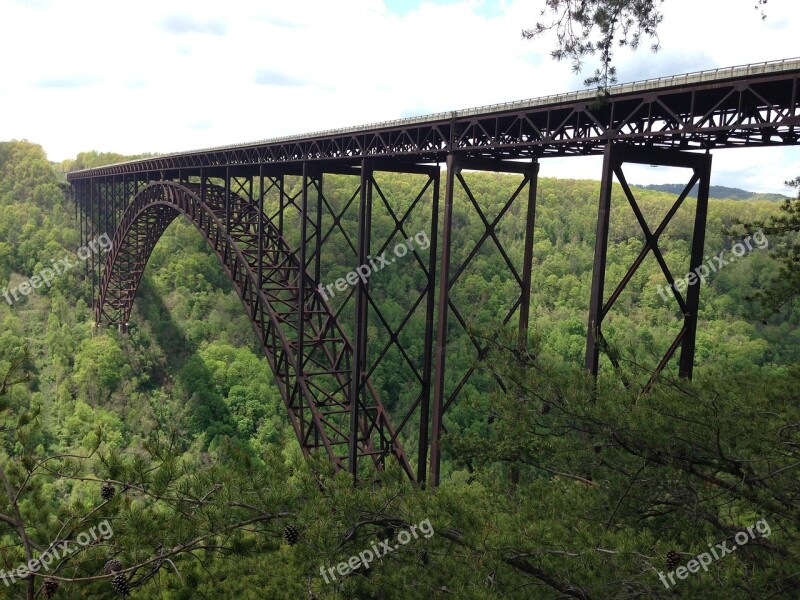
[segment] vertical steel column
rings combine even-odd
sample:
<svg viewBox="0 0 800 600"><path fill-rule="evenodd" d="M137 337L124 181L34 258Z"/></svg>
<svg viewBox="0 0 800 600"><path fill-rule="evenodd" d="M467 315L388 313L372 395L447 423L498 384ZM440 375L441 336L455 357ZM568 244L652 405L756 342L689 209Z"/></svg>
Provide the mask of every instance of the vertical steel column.
<svg viewBox="0 0 800 600"><path fill-rule="evenodd" d="M90 223L92 207L92 179L84 180L83 186L84 190L83 195L83 211L82 215L84 236L82 241L81 246L85 246L88 242L90 233ZM87 259L84 263L84 267L85 277L88 277L90 273L90 261Z"/></svg>
<svg viewBox="0 0 800 600"><path fill-rule="evenodd" d="M124 213L127 206L128 196L128 191L127 176L123 174L120 186L119 204L117 208L117 212L115 214L115 219L114 236L121 221L121 218Z"/></svg>
<svg viewBox="0 0 800 600"><path fill-rule="evenodd" d="M366 352L367 343L366 339L368 308L367 292L369 284L360 278L355 287L355 319L353 349L350 408L349 449L348 471L352 474L355 482L357 478L357 469L359 426L359 406L365 374ZM370 250L372 194L372 184L373 170L367 161L363 160L361 166L360 189L359 226L357 246L357 267L367 264Z"/></svg>
<svg viewBox="0 0 800 600"><path fill-rule="evenodd" d="M76 202L76 217L79 227L80 245L83 246L84 242L84 216L85 210L83 206L85 193L85 187L82 181L79 180L72 184L73 190L75 194Z"/></svg>
<svg viewBox="0 0 800 600"><path fill-rule="evenodd" d="M430 451L430 484L437 487L440 480L440 442L443 414L447 334L450 282L452 217L455 179L461 169L454 155L449 153L446 161L447 171L443 221L442 226L442 237L440 283L439 295L435 370L432 423L432 435Z"/></svg>
<svg viewBox="0 0 800 600"><path fill-rule="evenodd" d="M197 220L197 211L202 211L204 206L206 205L208 192L207 189L208 181L208 177L205 173L204 169L201 168L200 173L200 203L192 203L191 212L192 210L192 218ZM207 229L209 225L207 223L203 225Z"/></svg>
<svg viewBox="0 0 800 600"><path fill-rule="evenodd" d="M304 161L302 170L301 219L301 236L299 244L298 269L298 306L296 344L296 387L295 391L297 402L302 439L305 439L306 433L304 429L305 419L303 413L304 408L303 397L301 390L301 382L304 378L304 357L305 297L306 289L305 272L307 237L308 190L310 178L310 164Z"/></svg>
<svg viewBox="0 0 800 600"><path fill-rule="evenodd" d="M435 300L438 233L439 192L441 176L441 172L438 165L433 177L430 235L426 308L426 321L425 326L422 377L422 394L420 406L419 448L418 455L417 482L423 485L426 483L428 463L430 408L432 377L432 361L434 337L434 316L436 308Z"/></svg>
<svg viewBox="0 0 800 600"><path fill-rule="evenodd" d="M113 225L113 232L111 232L112 240L120 221L120 217L124 211L126 196L125 192L126 188L124 174L117 186L117 202L114 214Z"/></svg>
<svg viewBox="0 0 800 600"><path fill-rule="evenodd" d="M226 234L229 234L231 230L231 212L230 189L231 189L230 182L230 168L226 166L225 177L225 220ZM224 252L223 256L226 263L229 257L230 248L228 242L228 236L226 235L225 239Z"/></svg>
<svg viewBox="0 0 800 600"><path fill-rule="evenodd" d="M600 193L595 250L592 279L585 362L585 369L594 376L598 375L600 350L599 343L601 331L604 289L607 255L613 176L614 169L616 162L613 143L609 142L604 150L603 170Z"/></svg>
<svg viewBox="0 0 800 600"><path fill-rule="evenodd" d="M112 191L112 201L111 224L111 232L107 231L112 240L117 227L118 204L121 204L121 195L119 191L119 184L115 178L113 178Z"/></svg>
<svg viewBox="0 0 800 600"><path fill-rule="evenodd" d="M278 230L281 238L285 238L284 231L285 187L285 176L281 174L278 181L279 189L279 201L278 224Z"/></svg>
<svg viewBox="0 0 800 600"><path fill-rule="evenodd" d="M101 228L104 227L103 220L103 216L105 204L105 187L102 179L98 179L97 186L97 206L96 225L92 241L90 239L90 244L98 238L101 233ZM96 266L96 286L95 295L99 296L99 289L101 278L101 264L100 257L92 249L91 253Z"/></svg>
<svg viewBox="0 0 800 600"><path fill-rule="evenodd" d="M704 245L706 226L712 157L708 152L704 157L701 166L694 171L701 170L700 176L690 262L689 273L695 273L703 261L704 253ZM686 332L682 343L679 364L679 373L680 377L691 379L693 372L701 281L698 277L696 284L688 286L685 318L684 325Z"/></svg>
<svg viewBox="0 0 800 600"><path fill-rule="evenodd" d="M315 252L314 275L314 281L317 286L321 283L321 255L322 233L322 220L323 198L323 173L320 173L317 182L317 201L315 227L316 232L315 237Z"/></svg>
<svg viewBox="0 0 800 600"><path fill-rule="evenodd" d="M264 185L263 164L259 164L259 188L258 211L258 251L257 284L259 292L263 286L263 261L264 239L264 198L265 194Z"/></svg>
<svg viewBox="0 0 800 600"><path fill-rule="evenodd" d="M94 217L96 200L96 188L97 184L95 180L91 178L90 183L90 202L91 202L89 214L89 230L88 235L90 236L94 235L95 228L94 223L95 215ZM94 254L91 252L92 291L92 306L95 307L95 279L96 271L95 273ZM87 236L87 245L90 240ZM89 263L87 260L87 267Z"/></svg>
<svg viewBox="0 0 800 600"><path fill-rule="evenodd" d="M113 177L109 177L104 180L101 197L101 201L103 213L103 229L98 235L108 234L110 223L110 212L109 203L112 205L111 211L113 211L114 187ZM105 263L105 256L101 253L99 244L92 249L93 253L96 249L98 264L98 296L100 289ZM98 318L98 323L101 321Z"/></svg>
<svg viewBox="0 0 800 600"><path fill-rule="evenodd" d="M103 202L104 224L104 228L100 235L104 233L107 234L110 228L111 217L109 209L109 194L111 197L110 199L111 203L111 210L113 213L113 209L115 200L114 185L113 178L107 178L104 187ZM111 193L109 193L109 189Z"/></svg>
<svg viewBox="0 0 800 600"><path fill-rule="evenodd" d="M525 230L522 281L522 292L520 308L518 343L518 351L522 357L527 351L527 345L529 322L533 252L536 205L537 198L539 165L537 159L533 159L532 169L531 173L527 175L529 188Z"/></svg>

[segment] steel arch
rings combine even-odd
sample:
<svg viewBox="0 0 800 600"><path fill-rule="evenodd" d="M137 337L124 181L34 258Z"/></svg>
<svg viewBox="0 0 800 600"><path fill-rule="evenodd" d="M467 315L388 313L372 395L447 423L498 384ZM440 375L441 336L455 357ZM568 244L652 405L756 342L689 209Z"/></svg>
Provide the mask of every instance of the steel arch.
<svg viewBox="0 0 800 600"><path fill-rule="evenodd" d="M304 455L322 447L337 470L347 468L348 448L353 437L349 420L351 412L352 345L313 280L271 222L255 204L216 185L157 181L142 187L127 207L115 232L112 248L106 256L95 313L96 320L126 327L136 292L149 257L162 234L178 215L184 215L202 234L213 250L245 307L274 375ZM359 395L357 432L355 436L357 458L369 457L376 468L383 469L386 455L393 454L407 474L413 478L413 472L387 412L373 386L367 381L368 393Z"/></svg>

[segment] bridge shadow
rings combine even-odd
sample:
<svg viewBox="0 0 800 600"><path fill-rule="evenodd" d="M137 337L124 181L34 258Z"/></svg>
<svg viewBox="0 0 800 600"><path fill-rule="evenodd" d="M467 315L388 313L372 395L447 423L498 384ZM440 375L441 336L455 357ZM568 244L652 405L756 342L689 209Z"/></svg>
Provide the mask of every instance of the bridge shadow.
<svg viewBox="0 0 800 600"><path fill-rule="evenodd" d="M164 355L169 373L179 374L189 358L196 354L198 346L187 338L183 331L176 323L155 287L148 273L144 273L137 291L138 306L137 311L143 320L147 321L152 333L153 337Z"/></svg>
<svg viewBox="0 0 800 600"><path fill-rule="evenodd" d="M213 374L199 353L198 345L190 340L173 318L149 275L144 272L137 293L136 314L147 324L153 339L163 354L165 363L160 381L152 381L152 388L171 387L177 391L177 396L186 395L185 413L190 435L184 438L186 447L191 445L195 435L205 435L204 451L217 438L239 438L233 416L223 396L216 390Z"/></svg>

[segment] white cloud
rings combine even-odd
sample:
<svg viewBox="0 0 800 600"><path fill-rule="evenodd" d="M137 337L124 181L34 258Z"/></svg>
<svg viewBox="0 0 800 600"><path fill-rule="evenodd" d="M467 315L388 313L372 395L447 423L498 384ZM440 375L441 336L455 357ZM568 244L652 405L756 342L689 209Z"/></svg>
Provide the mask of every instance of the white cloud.
<svg viewBox="0 0 800 600"><path fill-rule="evenodd" d="M536 22L543 0L459 0L411 3L399 14L388 9L398 2L302 0L290 2L143 0L134 4L81 0L28 3L0 0L4 29L0 44L0 56L11 57L0 64L0 139L25 138L41 143L54 161L91 149L129 153L149 151L163 152L225 144L525 98L576 89L583 77L571 74L569 65L551 62L548 42L521 41L519 30ZM662 54L618 52L620 81L791 56L795 51L800 12L795 2L770 4L767 23L760 22L751 0L667 0L661 32ZM735 180L759 190L785 191L780 183L800 171L796 149L722 151L715 153L715 183L727 184ZM543 173L597 178L600 172L595 158L571 162L545 162Z"/></svg>

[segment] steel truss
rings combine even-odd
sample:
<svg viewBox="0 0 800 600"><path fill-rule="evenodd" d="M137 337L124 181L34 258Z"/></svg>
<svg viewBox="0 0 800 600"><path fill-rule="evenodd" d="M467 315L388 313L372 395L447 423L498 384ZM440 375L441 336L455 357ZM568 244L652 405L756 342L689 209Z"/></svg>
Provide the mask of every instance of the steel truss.
<svg viewBox="0 0 800 600"><path fill-rule="evenodd" d="M322 274L322 257L337 243L350 252L344 262L354 271L361 266L375 266L375 257L382 256L397 240L407 240L414 231L409 230L411 218L423 215L431 250L426 258L416 246L408 250L408 261L415 266L424 281L423 288L415 290L413 300L398 323L392 325L384 314L383 300L371 288L372 279L360 280L342 296L330 301L335 320L352 333L354 345L351 379L358 383L350 389L351 425L361 419L360 409L366 397L379 395L372 382L375 372L385 366L392 350L407 369L414 396L407 406L394 406L393 411L397 424L393 440L407 433L410 427L418 428L415 481L426 482L430 442L430 405L432 390L433 343L435 319L435 278L437 253L440 171L438 167L380 161L364 161L358 168L319 168L309 164L288 178L300 179L300 187L290 187L285 176L269 177L264 192L275 191L267 211L280 230L293 227L298 233L292 246L318 288L327 283ZM391 191L384 189L379 180L380 173L398 172L413 175L418 187L410 204L401 208L393 201ZM404 336L409 325L415 318L424 320L423 357L412 357ZM337 201L328 194L325 183L332 175L348 182L351 191ZM381 239L372 228L373 208L390 218L391 227ZM350 440L348 470L356 475L358 459ZM358 224L357 231L348 231L344 224L347 219ZM368 326L374 333L367 337Z"/></svg>
<svg viewBox="0 0 800 600"><path fill-rule="evenodd" d="M98 323L116 324L125 331L134 298L152 250L172 220L182 213L199 229L214 250L246 308L273 371L304 454L323 449L335 467L359 476L363 456L381 470L388 455L394 455L411 480L439 484L443 417L486 356L491 342L476 337L451 292L476 256L487 247L500 254L520 294L511 300L500 325L516 322L518 355L527 356L536 201L539 163L477 159L453 154L448 156L443 207L439 207L440 167L374 160L363 161L359 167L323 168L310 162L281 170L262 164L255 176L228 168L201 171L199 176L180 175L176 183L125 176L73 182L83 242L106 230L115 231L112 249L103 263L90 266L99 291L94 313ZM653 252L670 285L675 283L658 246L659 238L695 184L700 184L690 271L702 262L711 155L609 144L604 158L585 368L596 376L601 352L609 349L601 329L604 319L649 253ZM335 305L322 294L322 261L334 240L348 249L353 270L385 252L394 241L408 239L410 218L421 211L426 215L430 248L426 258L415 248L409 252L424 281L400 322L391 325L370 280L359 280ZM624 176L623 165L630 162L691 168L694 175L657 228L651 231ZM603 301L612 183L616 175L645 235L645 246L610 297ZM395 427L372 380L392 350L404 360L417 389L409 405L394 407ZM691 378L700 286L693 285L685 298L671 287L685 319L683 327L644 389L649 389L680 346L680 375ZM468 183L469 170L520 174L520 182L493 219L488 217ZM459 265L452 259L453 203L459 193L483 225L483 233ZM523 259L518 269L496 232L503 218L521 197L526 202ZM454 325L466 333L474 350L474 362L447 389L446 360L449 328ZM414 201L399 211L379 181L381 172L405 172L420 177ZM424 314L424 355L412 357L401 337L411 320ZM351 191L336 203L323 183L335 175L352 183ZM375 209L391 217L391 233L379 240L371 229ZM400 438L416 427L415 467L404 451ZM358 232L347 231L346 219L358 220ZM611 362L619 369L617 357L610 353ZM368 336L368 327L383 334Z"/></svg>
<svg viewBox="0 0 800 600"><path fill-rule="evenodd" d="M500 254L520 292L508 305L502 327L516 320L518 355L527 356L536 200L539 163L477 159L453 154L448 156L443 207L439 207L440 167L376 160L363 161L359 167L323 168L310 162L280 170L271 165L260 165L256 176L232 168L204 170L197 176L180 175L177 182L155 181L132 175L73 182L83 242L105 230L115 231L112 250L101 264L90 266L99 291L94 313L98 323L116 324L125 331L134 298L152 250L173 219L182 213L199 229L214 250L246 308L273 371L304 454L323 449L335 467L359 476L363 456L381 470L388 455L394 455L411 480L439 483L444 416L486 356L491 342L476 337L451 292L476 256L487 247ZM596 376L601 352L609 350L602 329L604 319L648 254L652 251L670 284L675 283L658 247L659 238L695 184L701 183L689 271L699 266L702 257L711 155L610 144L605 152L585 367ZM322 294L322 262L335 239L348 250L352 269L365 265L397 241L409 238L411 217L421 211L426 215L431 249L426 257L415 248L409 252L424 282L399 323L390 324L370 280L360 280L335 305ZM686 167L694 172L688 184L657 228L650 230L624 177L623 164L628 162ZM645 235L645 246L611 296L604 301L605 272L613 176L617 177ZM395 427L372 380L392 351L403 359L417 388L412 403L394 407ZM693 285L685 298L672 288L685 319L683 327L644 389L649 389L680 346L680 375L691 378L700 286ZM520 174L521 180L494 218L489 218L468 183L469 170ZM453 203L459 193L483 225L483 233L459 265L452 259ZM496 230L518 199L525 200L525 237L521 267L513 263ZM445 376L449 328L454 325L466 333L474 350L474 361L447 389ZM419 177L419 188L412 203L399 211L380 182L380 172L405 172ZM410 355L402 336L412 319L424 315L424 354L421 358ZM324 182L335 175L352 183L351 191L336 203ZM379 240L371 228L375 209L391 217L391 233ZM400 440L416 428L415 456L407 457ZM358 220L358 232L347 231L345 220ZM383 333L368 336L368 327Z"/></svg>
<svg viewBox="0 0 800 600"><path fill-rule="evenodd" d="M675 280L659 248L659 238L696 184L699 184L690 262L687 272L692 274L702 264L703 258L712 155L654 149L634 148L620 144L609 144L605 150L602 176L590 303L587 346L585 363L587 371L593 375L598 375L601 350L607 355L616 369L621 373L621 367L618 357L611 349L602 332L602 325L609 312L648 255L652 252L659 265L683 315L683 326L659 363L642 391L648 391L680 347L679 372L681 377L692 378L701 280L689 286L685 299L675 285ZM675 202L655 229L651 229L641 211L625 177L622 166L626 163L634 163L692 169L692 176ZM645 244L629 269L607 300L604 300L605 278L611 209L612 186L615 175L645 236ZM623 378L626 386L631 384Z"/></svg>
<svg viewBox="0 0 800 600"><path fill-rule="evenodd" d="M525 102L245 145L154 157L69 174L83 244L103 233L114 234L114 246L104 261L86 261L96 298L96 320L126 327L134 297L151 251L170 222L179 214L186 215L205 236L234 284L264 348L304 453L324 451L334 466L358 475L374 465L382 469L387 455L394 455L410 479L436 484L440 478L442 419L487 353L487 343L470 334L465 311L450 294L481 248L495 246L519 289L501 323L518 328L518 353L525 354L529 321L538 160L551 156L604 154L585 364L589 373L597 376L603 352L619 370L619 362L602 333L606 316L651 251L670 285L675 283L658 246L659 238L695 184L700 183L689 271L701 266L711 157L686 150L800 144L800 69L790 62L787 68L730 71L737 75L707 80L683 78L680 85L624 86L600 101L585 95L559 97L547 102ZM407 238L419 214L425 214L431 246L428 254L413 251L415 274L423 283L409 297L410 304L399 323L389 322L378 277L361 281L330 303L318 290L335 249L347 248L339 266L355 269L388 248L394 239ZM625 162L686 167L694 173L685 189L655 230L646 222L623 174ZM612 182L616 177L644 233L646 245L607 300L604 295ZM671 287L684 318L682 328L644 387L647 392L680 348L679 374L692 377L700 288L697 282L683 295ZM467 183L469 170L516 173L523 181L491 220ZM463 262L453 265L453 202L457 192L483 224L483 233ZM518 198L527 196L523 260L519 269L497 236L498 222ZM469 335L475 362L451 381L445 377L448 331L452 322ZM392 395L387 410L373 382L390 365L408 369L414 387L410 400L401 406ZM411 206L399 208L380 180L383 171L418 175L419 193ZM405 338L416 319L424 319L422 352L416 357ZM328 181L335 176L351 182L347 198L335 198ZM391 224L391 234L380 240L372 224L378 212ZM417 429L415 449L407 456L399 439ZM441 162L448 163L443 205L439 205ZM357 221L357 232L345 226Z"/></svg>
<svg viewBox="0 0 800 600"><path fill-rule="evenodd" d="M333 160L356 165L364 158L397 157L415 161L444 161L448 152L471 157L503 158L599 154L610 141L624 141L630 144L675 149L701 149L775 145L800 143L800 69L786 70L651 89L622 90L600 99L565 95L548 103L510 103L491 110L469 110L419 119L410 119L391 124L322 133L264 142L155 157L70 174L70 180L131 173L148 173L153 177L172 179L178 170L235 166Z"/></svg>
<svg viewBox="0 0 800 600"><path fill-rule="evenodd" d="M383 469L386 455L394 455L410 478L414 475L388 414L371 385L368 393L356 395L352 392L353 347L307 272L299 266L304 262L288 246L263 210L263 192L252 202L252 186L247 190L248 198L238 194L242 189L233 178L227 178L224 186L214 185L207 177L198 183L153 182L143 187L133 199L122 216L103 270L96 312L97 321L126 324L135 293L150 254L161 235L178 214L186 216L207 240L232 282L249 315L275 377L303 452L307 455L316 449L323 449L336 469L349 465L355 470L358 459L367 457L376 468ZM358 416L354 428L350 418L354 412ZM357 398L356 410L350 405Z"/></svg>

